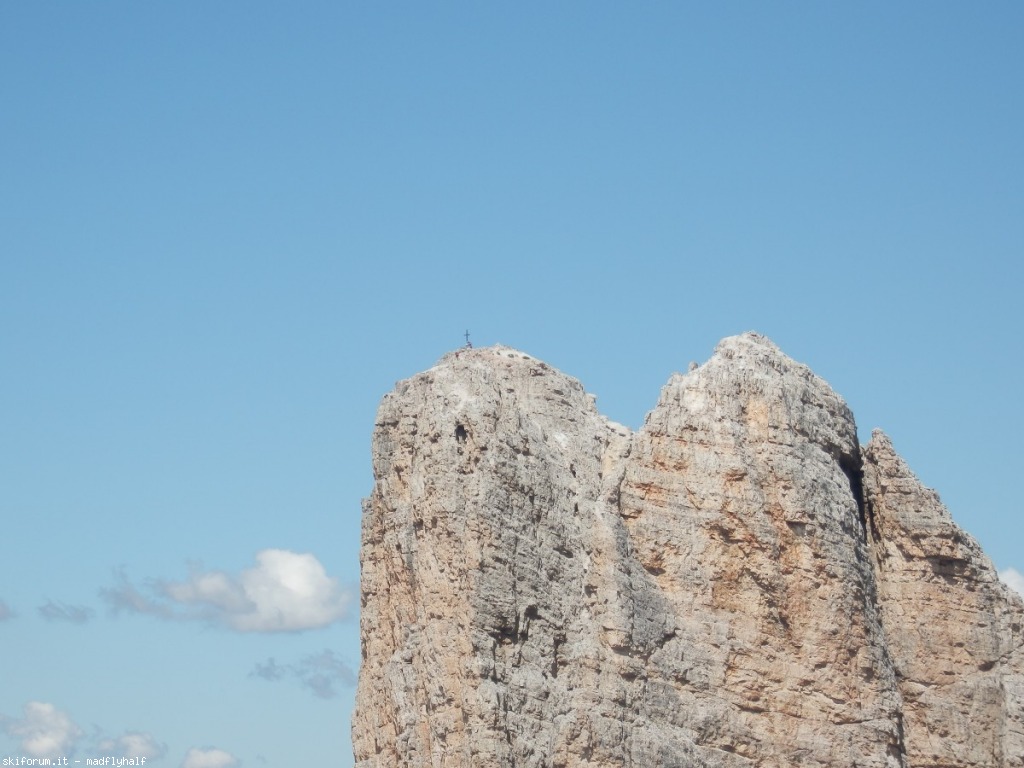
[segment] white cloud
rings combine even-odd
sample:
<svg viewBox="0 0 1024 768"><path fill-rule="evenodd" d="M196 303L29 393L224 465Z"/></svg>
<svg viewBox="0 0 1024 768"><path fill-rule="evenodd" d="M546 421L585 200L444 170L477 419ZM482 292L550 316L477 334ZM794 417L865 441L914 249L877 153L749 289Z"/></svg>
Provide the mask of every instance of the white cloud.
<svg viewBox="0 0 1024 768"><path fill-rule="evenodd" d="M167 751L167 746L158 742L151 734L138 732L127 732L116 738L100 740L96 745L96 751L113 756L128 758L139 758L154 759L164 756Z"/></svg>
<svg viewBox="0 0 1024 768"><path fill-rule="evenodd" d="M1024 576L1014 568L1010 567L999 572L999 577L1005 584L1013 589L1024 598Z"/></svg>
<svg viewBox="0 0 1024 768"><path fill-rule="evenodd" d="M51 757L72 755L76 744L84 733L71 719L68 715L49 703L31 701L24 706L24 718L19 720L7 719L3 722L3 729L9 736L19 740L21 750L30 757Z"/></svg>
<svg viewBox="0 0 1024 768"><path fill-rule="evenodd" d="M186 755L180 768L232 768L240 764L237 758L225 751L214 748L201 749L191 748Z"/></svg>
<svg viewBox="0 0 1024 768"><path fill-rule="evenodd" d="M352 600L352 591L342 588L337 579L330 577L315 556L279 549L265 549L256 554L256 565L236 575L194 567L187 580L179 582L156 582L152 585L153 597L147 596L134 587L123 574L119 575L120 584L115 588L101 591L101 596L115 612L126 611L182 620L198 619L243 632L295 631L323 627L346 617Z"/></svg>
<svg viewBox="0 0 1024 768"><path fill-rule="evenodd" d="M166 596L179 603L206 604L227 614L242 614L251 610L254 606L247 596L243 587L223 572L203 572L195 569L187 582L167 583L162 587Z"/></svg>

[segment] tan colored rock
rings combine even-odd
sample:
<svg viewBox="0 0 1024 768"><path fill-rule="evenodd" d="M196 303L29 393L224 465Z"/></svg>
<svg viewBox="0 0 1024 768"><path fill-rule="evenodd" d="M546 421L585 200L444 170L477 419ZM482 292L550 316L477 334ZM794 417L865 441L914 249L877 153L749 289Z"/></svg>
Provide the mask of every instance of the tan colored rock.
<svg viewBox="0 0 1024 768"><path fill-rule="evenodd" d="M902 715L909 765L939 768L1024 765L1024 608L1019 596L1000 582L995 570L976 542L955 524L935 492L922 486L893 448L886 434L876 430L865 449L865 489L880 608L903 702Z"/></svg>
<svg viewBox="0 0 1024 768"><path fill-rule="evenodd" d="M849 409L825 382L785 356L763 336L747 335L725 340L708 363L686 375L673 376L635 440L622 491L622 510L636 558L672 608L676 636L654 659L681 660L695 672L673 682L677 716L684 723L700 722L704 712L715 711L713 728L693 735L697 743L724 750L744 748L743 755L759 765L896 765L902 749L896 724L899 702L874 601L874 583L856 491L860 461L855 426ZM665 664L644 670L649 677L673 679Z"/></svg>
<svg viewBox="0 0 1024 768"><path fill-rule="evenodd" d="M618 519L603 500L628 440L628 431L604 420L578 382L516 350L499 347L451 353L436 367L401 384L380 406L374 438L375 490L364 506L362 561L362 613L363 661L352 737L359 766L541 765L552 755L570 755L573 742L590 742L576 705L575 677L590 674L576 663L583 657L598 665L598 644L585 606L596 547L608 546L603 529Z"/></svg>
<svg viewBox="0 0 1024 768"><path fill-rule="evenodd" d="M927 536L896 489L928 497L877 439L869 446L865 484L852 414L827 384L755 333L723 340L710 361L672 378L637 434L602 417L580 383L515 350L500 347L452 352L433 368L399 384L381 403L373 440L375 487L363 506L362 658L352 739L358 768L536 766L858 766L1021 765L1021 602L1004 591L976 546L948 556L973 575L928 598L940 614L955 604L975 623L969 632L926 617L926 628L912 622L913 602L928 592L915 575L960 532L947 519ZM952 684L920 657L923 648L952 638L947 667L960 683ZM959 738L973 722L986 730L984 739ZM919 553L903 541L926 541ZM947 746L937 727L956 736Z"/></svg>

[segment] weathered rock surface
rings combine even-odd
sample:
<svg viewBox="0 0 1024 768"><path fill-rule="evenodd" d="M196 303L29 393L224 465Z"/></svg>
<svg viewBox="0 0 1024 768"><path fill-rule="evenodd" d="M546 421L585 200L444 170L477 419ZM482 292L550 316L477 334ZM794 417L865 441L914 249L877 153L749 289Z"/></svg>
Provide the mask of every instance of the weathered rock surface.
<svg viewBox="0 0 1024 768"><path fill-rule="evenodd" d="M865 492L869 502L870 538L878 588L879 604L889 652L899 680L908 766L1018 766L1024 764L1024 618L1019 597L1000 582L994 569L975 541L956 526L934 492L919 483L883 433L876 431L864 451Z"/></svg>
<svg viewBox="0 0 1024 768"><path fill-rule="evenodd" d="M380 406L373 442L375 487L363 507L361 664L352 742L358 768L398 767L743 766L1024 766L1024 603L1000 584L990 563L971 538L957 528L934 494L920 485L880 432L862 452L850 410L825 382L754 333L724 340L707 363L670 380L644 425L635 433L602 417L579 382L520 352L502 347L458 351L397 387Z"/></svg>

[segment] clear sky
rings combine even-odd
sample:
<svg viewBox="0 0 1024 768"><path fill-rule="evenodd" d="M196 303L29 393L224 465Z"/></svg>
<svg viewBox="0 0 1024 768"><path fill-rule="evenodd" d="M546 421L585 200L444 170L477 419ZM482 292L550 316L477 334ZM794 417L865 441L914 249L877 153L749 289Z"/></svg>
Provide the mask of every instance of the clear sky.
<svg viewBox="0 0 1024 768"><path fill-rule="evenodd" d="M100 2L0 3L0 458L0 756L137 755L166 768L352 766L348 729L358 660L358 553L361 499L372 487L368 446L377 403L396 381L423 370L464 340L515 345L581 379L609 417L636 428L670 374L709 356L720 337L757 329L826 379L851 403L863 438L882 426L925 483L937 488L958 522L979 539L1000 569L1024 569L1021 508L1024 182L1024 4L1017 2L426 3Z"/></svg>

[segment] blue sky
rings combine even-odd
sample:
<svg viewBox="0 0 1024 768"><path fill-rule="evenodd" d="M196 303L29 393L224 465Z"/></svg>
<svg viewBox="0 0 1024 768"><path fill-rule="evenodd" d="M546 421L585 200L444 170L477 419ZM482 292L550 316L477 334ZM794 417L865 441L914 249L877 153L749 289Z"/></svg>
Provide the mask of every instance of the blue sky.
<svg viewBox="0 0 1024 768"><path fill-rule="evenodd" d="M514 345L580 378L608 416L636 428L672 372L707 358L721 337L757 329L828 380L852 405L864 440L879 426L1001 568L1024 569L1018 478L1021 465L1024 200L1024 6L1018 3L830 3L296 4L225 3L6 3L0 6L0 357L0 515L4 530L0 566L0 755L148 755L150 765L193 768L352 764L348 730L358 658L357 594L360 499L371 490L369 442L377 402L397 381L431 365L470 329L474 343Z"/></svg>

